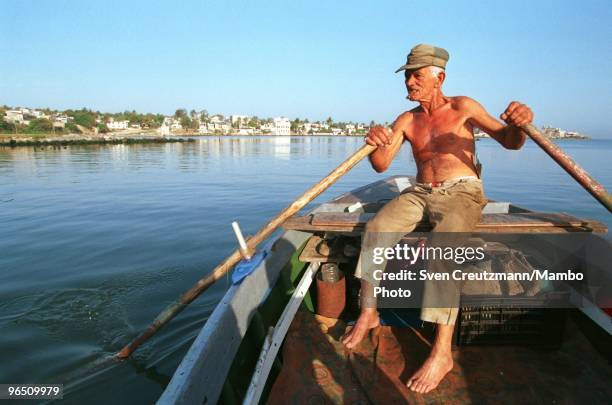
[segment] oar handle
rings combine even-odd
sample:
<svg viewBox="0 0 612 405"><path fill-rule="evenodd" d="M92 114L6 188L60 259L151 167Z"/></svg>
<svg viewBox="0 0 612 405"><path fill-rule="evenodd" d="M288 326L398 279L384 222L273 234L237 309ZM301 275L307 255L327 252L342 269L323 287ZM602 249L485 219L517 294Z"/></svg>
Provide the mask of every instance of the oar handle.
<svg viewBox="0 0 612 405"><path fill-rule="evenodd" d="M577 163L568 155L548 138L539 131L531 124L526 124L521 127L524 132L564 169L569 174L580 184L609 211L612 212L612 197L601 184L592 177Z"/></svg>
<svg viewBox="0 0 612 405"><path fill-rule="evenodd" d="M377 147L366 144L348 158L316 184L311 187L264 226L251 238L246 241L248 249L254 249L274 232L281 225L289 218L295 214L349 171L360 161L374 151ZM178 299L162 311L148 328L118 352L114 358L128 358L141 344L152 336L211 285L233 268L242 258L241 252L237 249L210 273L201 279Z"/></svg>

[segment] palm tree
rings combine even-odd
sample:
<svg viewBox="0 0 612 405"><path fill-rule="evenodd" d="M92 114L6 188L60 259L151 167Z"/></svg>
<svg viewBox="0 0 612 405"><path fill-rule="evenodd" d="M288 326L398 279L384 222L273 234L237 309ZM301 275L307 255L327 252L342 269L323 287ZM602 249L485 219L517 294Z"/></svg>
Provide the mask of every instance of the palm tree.
<svg viewBox="0 0 612 405"><path fill-rule="evenodd" d="M291 122L290 130L294 133L298 133L298 132L300 128L300 120L301 119L297 118L295 120Z"/></svg>
<svg viewBox="0 0 612 405"><path fill-rule="evenodd" d="M208 123L209 119L209 114L207 110L205 109L200 112L200 121L206 123Z"/></svg>

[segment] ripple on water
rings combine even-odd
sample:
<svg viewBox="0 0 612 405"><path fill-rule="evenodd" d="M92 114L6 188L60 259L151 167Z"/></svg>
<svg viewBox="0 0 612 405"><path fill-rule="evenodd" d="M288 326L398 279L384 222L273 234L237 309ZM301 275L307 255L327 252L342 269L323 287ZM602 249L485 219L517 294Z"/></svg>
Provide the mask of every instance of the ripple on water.
<svg viewBox="0 0 612 405"><path fill-rule="evenodd" d="M220 281L141 348L131 360L91 372L91 366L118 349L147 325L163 308L234 249L235 239L229 225L235 218L249 235L362 145L362 138L307 137L299 138L207 138L185 145L132 145L71 147L58 151L17 148L0 152L0 350L1 356L0 381L69 383L67 403L154 403L188 347L229 284ZM612 225L609 214L531 142L521 151L505 151L494 141L484 140L476 144L483 164L486 192L491 199L510 201L529 208L593 217ZM364 160L308 207L339 194L391 175L414 174L414 164L409 147L405 147L386 173L376 174ZM609 189L612 183L608 162L612 142L563 143L562 147Z"/></svg>
<svg viewBox="0 0 612 405"><path fill-rule="evenodd" d="M0 379L2 374L15 378L23 368L24 355L31 359L46 358L51 360L41 367L48 370L43 374L58 376L73 372L75 363L84 364L93 358L100 358L116 352L140 331L149 320L169 302L154 299L167 293L168 287L176 282L179 268L168 268L163 270L120 275L93 287L61 288L9 298L0 303L0 329L5 347L24 352L23 356L11 356L4 359ZM145 363L155 350L146 343L135 357ZM134 309L143 305L144 298L154 298L145 315L134 317ZM205 300L205 304L193 307L202 323L206 318L201 311L209 312L213 304ZM166 342L170 346L183 346L184 342L173 342ZM46 350L47 345L54 347L53 351ZM71 360L64 358L68 352Z"/></svg>
<svg viewBox="0 0 612 405"><path fill-rule="evenodd" d="M50 338L72 342L79 341L93 343L105 351L111 351L129 328L128 317L120 295L126 291L116 291L99 288L78 288L52 291L39 295L31 304L27 311L13 320L16 324L24 323L34 325L44 330Z"/></svg>

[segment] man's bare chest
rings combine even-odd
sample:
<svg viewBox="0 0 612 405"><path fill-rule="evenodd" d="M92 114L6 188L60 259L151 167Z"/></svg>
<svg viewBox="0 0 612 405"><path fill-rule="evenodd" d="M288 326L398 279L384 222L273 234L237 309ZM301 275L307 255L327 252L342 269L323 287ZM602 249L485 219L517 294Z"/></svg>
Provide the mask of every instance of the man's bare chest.
<svg viewBox="0 0 612 405"><path fill-rule="evenodd" d="M473 137L471 129L466 123L466 119L457 114L439 117L415 117L410 128L407 130L408 139L411 143L414 150L417 153L421 151L444 152L459 149L472 149L473 145Z"/></svg>

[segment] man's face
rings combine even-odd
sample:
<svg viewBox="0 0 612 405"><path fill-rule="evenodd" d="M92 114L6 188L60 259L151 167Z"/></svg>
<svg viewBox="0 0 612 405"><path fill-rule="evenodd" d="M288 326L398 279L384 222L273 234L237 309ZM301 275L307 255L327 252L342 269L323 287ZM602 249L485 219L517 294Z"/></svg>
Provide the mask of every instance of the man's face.
<svg viewBox="0 0 612 405"><path fill-rule="evenodd" d="M408 91L408 99L412 101L426 101L430 100L435 89L438 83L438 78L432 76L428 66L415 70L405 70L405 84Z"/></svg>

